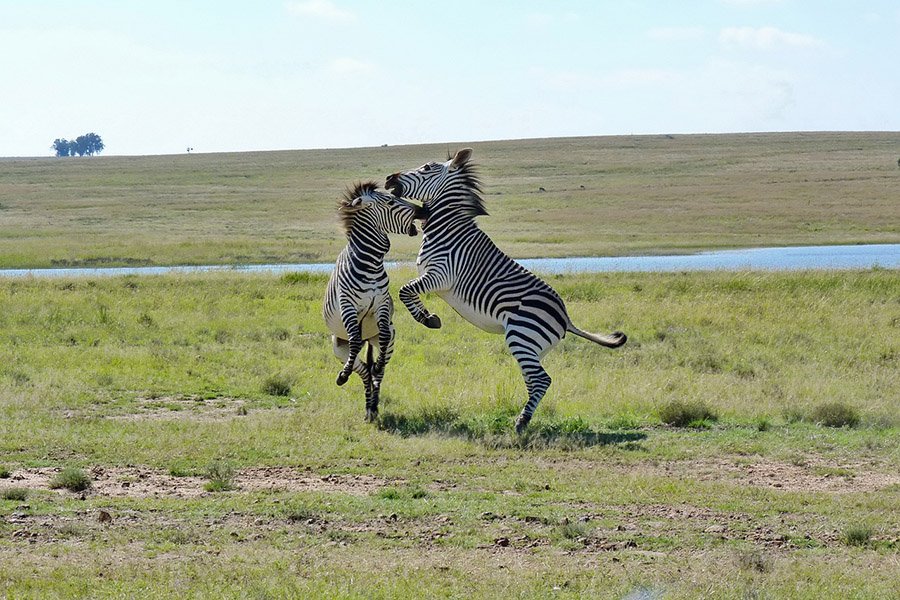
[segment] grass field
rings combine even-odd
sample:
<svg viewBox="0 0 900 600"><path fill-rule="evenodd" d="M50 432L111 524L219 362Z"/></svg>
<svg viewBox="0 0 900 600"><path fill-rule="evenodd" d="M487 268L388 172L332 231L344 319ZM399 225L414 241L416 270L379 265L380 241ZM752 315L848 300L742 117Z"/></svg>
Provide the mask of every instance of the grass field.
<svg viewBox="0 0 900 600"><path fill-rule="evenodd" d="M900 405L900 280L894 271L786 273L618 274L550 277L579 326L596 331L625 330L630 343L614 352L570 336L544 362L555 380L526 437L512 435L512 421L524 399L524 384L500 337L484 334L465 323L435 297L425 302L445 319L442 331L425 330L399 309L397 351L386 375L381 421L365 425L361 385L356 378L341 389L332 383L339 368L319 313L324 277L217 274L134 278L0 281L0 596L15 598L574 597L623 598L889 598L900 588ZM392 274L395 286L413 276L403 269Z"/></svg>
<svg viewBox="0 0 900 600"><path fill-rule="evenodd" d="M331 262L343 243L334 220L334 203L345 186L367 178L382 182L387 174L446 156L447 152L469 144L482 171L490 217L479 221L506 251L517 257L617 255L688 252L702 249L814 244L893 243L900 241L900 204L898 200L900 133L814 133L572 138L332 150L141 157L0 159L0 268L73 266ZM392 256L407 260L416 254L417 241L397 239Z"/></svg>

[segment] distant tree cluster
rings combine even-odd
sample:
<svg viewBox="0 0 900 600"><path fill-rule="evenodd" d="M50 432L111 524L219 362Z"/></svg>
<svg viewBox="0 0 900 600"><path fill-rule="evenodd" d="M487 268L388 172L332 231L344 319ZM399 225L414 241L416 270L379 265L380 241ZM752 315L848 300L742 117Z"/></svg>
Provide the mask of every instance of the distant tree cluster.
<svg viewBox="0 0 900 600"><path fill-rule="evenodd" d="M56 157L77 156L91 156L102 151L105 146L100 136L95 133L88 133L77 137L75 140L67 140L63 138L56 139L53 143L52 148L56 153Z"/></svg>

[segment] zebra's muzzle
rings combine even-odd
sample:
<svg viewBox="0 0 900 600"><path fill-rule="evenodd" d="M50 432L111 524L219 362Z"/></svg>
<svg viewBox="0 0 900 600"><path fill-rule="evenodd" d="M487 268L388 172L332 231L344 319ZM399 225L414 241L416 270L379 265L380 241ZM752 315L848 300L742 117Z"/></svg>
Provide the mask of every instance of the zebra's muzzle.
<svg viewBox="0 0 900 600"><path fill-rule="evenodd" d="M395 173L388 176L386 179L385 189L391 192L394 196L398 197L402 197L402 191L403 191L401 182L399 180L399 173Z"/></svg>

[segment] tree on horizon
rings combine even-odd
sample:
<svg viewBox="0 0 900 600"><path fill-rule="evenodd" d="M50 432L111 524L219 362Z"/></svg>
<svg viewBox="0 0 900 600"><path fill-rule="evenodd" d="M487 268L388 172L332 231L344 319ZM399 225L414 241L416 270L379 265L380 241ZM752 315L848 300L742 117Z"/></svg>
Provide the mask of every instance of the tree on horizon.
<svg viewBox="0 0 900 600"><path fill-rule="evenodd" d="M104 150L105 146L101 137L97 134L92 132L77 137L75 140L67 140L64 138L57 138L53 143L51 147L56 153L56 157L75 156L91 156Z"/></svg>

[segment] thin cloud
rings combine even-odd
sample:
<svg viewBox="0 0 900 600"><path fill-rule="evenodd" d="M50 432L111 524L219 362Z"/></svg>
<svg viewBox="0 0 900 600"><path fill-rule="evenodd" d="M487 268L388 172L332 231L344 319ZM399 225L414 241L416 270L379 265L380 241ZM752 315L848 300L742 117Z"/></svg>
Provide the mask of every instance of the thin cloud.
<svg viewBox="0 0 900 600"><path fill-rule="evenodd" d="M655 41L668 42L682 42L699 40L705 36L705 30L701 27L658 27L647 30L647 37Z"/></svg>
<svg viewBox="0 0 900 600"><path fill-rule="evenodd" d="M720 0L721 3L730 5L739 6L757 6L779 4L785 0Z"/></svg>
<svg viewBox="0 0 900 600"><path fill-rule="evenodd" d="M348 57L341 57L330 60L326 66L328 73L339 76L369 76L377 73L377 68L373 63Z"/></svg>
<svg viewBox="0 0 900 600"><path fill-rule="evenodd" d="M722 30L719 35L719 41L726 46L750 48L761 50L770 50L783 47L804 48L815 48L825 46L822 41L810 35L783 31L774 27L755 28L751 27L730 27Z"/></svg>
<svg viewBox="0 0 900 600"><path fill-rule="evenodd" d="M296 16L319 18L331 20L350 20L354 19L356 15L352 11L338 7L333 3L328 0L304 0L286 2L285 7L288 12Z"/></svg>

